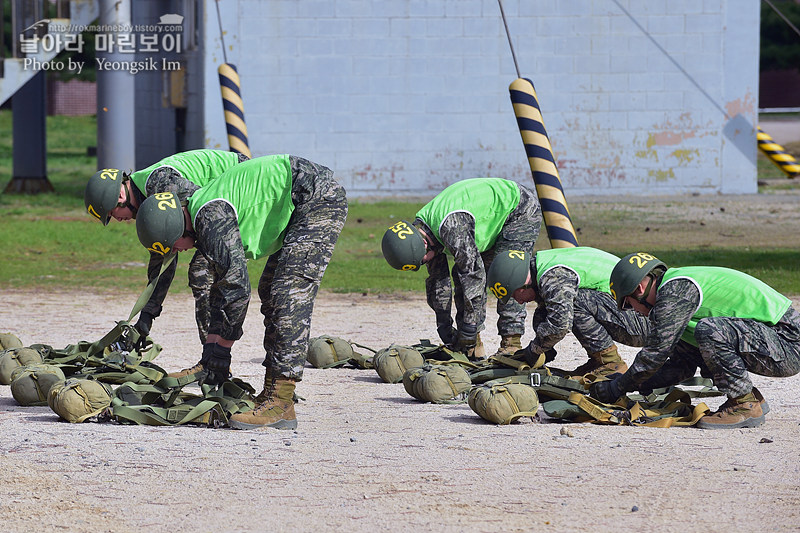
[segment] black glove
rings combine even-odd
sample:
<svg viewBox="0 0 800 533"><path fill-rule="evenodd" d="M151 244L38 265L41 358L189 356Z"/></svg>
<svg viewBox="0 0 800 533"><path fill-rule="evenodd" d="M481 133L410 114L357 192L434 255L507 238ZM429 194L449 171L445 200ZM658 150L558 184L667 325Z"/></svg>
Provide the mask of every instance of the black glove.
<svg viewBox="0 0 800 533"><path fill-rule="evenodd" d="M467 324L463 324L457 333L454 345L454 348L458 351L466 354L469 350L475 347L477 343L477 326Z"/></svg>
<svg viewBox="0 0 800 533"><path fill-rule="evenodd" d="M437 327L437 332L440 338L444 344L448 345L452 345L456 340L457 335L457 331L449 324Z"/></svg>
<svg viewBox="0 0 800 533"><path fill-rule="evenodd" d="M139 338L137 342L133 347L134 349L141 350L145 348L147 344L147 338L150 332L154 318L154 316L146 311L142 311L139 316L134 328L139 334Z"/></svg>
<svg viewBox="0 0 800 533"><path fill-rule="evenodd" d="M534 353L532 349L532 343L529 343L526 347L516 351L513 355L513 359L523 360L533 368L539 360L540 354ZM552 357L555 357L555 349L549 349L545 354L545 362L548 362L548 353L552 351Z"/></svg>
<svg viewBox="0 0 800 533"><path fill-rule="evenodd" d="M619 385L619 378L623 375L619 373L615 373L607 376L608 379L592 383L589 390L589 393L591 397L608 404L615 402L624 394Z"/></svg>
<svg viewBox="0 0 800 533"><path fill-rule="evenodd" d="M203 349L203 353L201 359L201 363L208 373L201 382L212 386L217 386L225 382L231 376L230 372L231 356L231 348L227 348L215 343L205 343Z"/></svg>
<svg viewBox="0 0 800 533"><path fill-rule="evenodd" d="M556 357L557 356L557 352L554 348L550 348L544 352L545 356L545 364L552 362Z"/></svg>

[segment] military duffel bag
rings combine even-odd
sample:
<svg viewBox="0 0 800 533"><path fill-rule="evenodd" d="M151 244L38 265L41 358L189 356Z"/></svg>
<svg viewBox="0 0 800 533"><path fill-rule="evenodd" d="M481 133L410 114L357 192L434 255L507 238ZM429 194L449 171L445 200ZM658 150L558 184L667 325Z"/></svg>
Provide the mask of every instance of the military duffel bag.
<svg viewBox="0 0 800 533"><path fill-rule="evenodd" d="M48 406L48 394L51 386L66 379L64 373L58 366L47 364L35 364L16 368L12 373L12 380L10 386L13 398L22 406Z"/></svg>
<svg viewBox="0 0 800 533"><path fill-rule="evenodd" d="M0 350L6 350L6 349L23 347L23 345L19 338L15 335L10 333L0 333Z"/></svg>
<svg viewBox="0 0 800 533"><path fill-rule="evenodd" d="M467 371L459 365L437 365L427 363L421 367L407 370L403 376L403 383L406 390L411 396L419 400L436 403L462 403L465 399L465 394L472 385L471 379Z"/></svg>
<svg viewBox="0 0 800 533"><path fill-rule="evenodd" d="M373 363L377 372L384 382L391 383L398 383L402 381L404 373L410 369L424 366L425 361L422 355L416 350L410 347L392 344L391 346L377 352L373 359Z"/></svg>
<svg viewBox="0 0 800 533"><path fill-rule="evenodd" d="M12 379L12 372L17 368L29 365L43 363L43 359L40 352L31 348L18 347L5 350L0 353L0 384L9 385Z"/></svg>
<svg viewBox="0 0 800 533"><path fill-rule="evenodd" d="M349 342L338 337L334 337L327 335L323 335L310 340L307 359L310 364L316 368L330 368L346 364L350 359L354 357L354 350Z"/></svg>
<svg viewBox="0 0 800 533"><path fill-rule="evenodd" d="M52 386L48 394L48 404L52 410L62 418L72 423L82 422L88 418L99 414L106 408L110 406L112 398L112 391L110 387L94 379L70 378Z"/></svg>
<svg viewBox="0 0 800 533"><path fill-rule="evenodd" d="M503 383L501 379L473 386L468 395L468 403L471 409L485 420L501 425L509 424L518 418L535 416L538 408L539 402L535 389L530 385L519 383Z"/></svg>

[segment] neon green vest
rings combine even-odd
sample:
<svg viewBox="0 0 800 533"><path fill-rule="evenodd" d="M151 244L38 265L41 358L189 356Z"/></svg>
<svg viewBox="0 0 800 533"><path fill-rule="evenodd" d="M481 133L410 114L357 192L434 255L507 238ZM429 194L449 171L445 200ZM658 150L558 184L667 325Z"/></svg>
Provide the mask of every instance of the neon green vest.
<svg viewBox="0 0 800 533"><path fill-rule="evenodd" d="M243 246L247 259L258 259L272 254L281 248L285 231L294 208L291 198L292 174L288 155L274 155L254 159L237 165L222 174L208 185L195 192L189 199L187 206L194 225L197 214L206 204L215 201L223 201L231 205L235 210Z"/></svg>
<svg viewBox="0 0 800 533"><path fill-rule="evenodd" d="M171 167L180 172L182 176L199 187L203 187L230 167L238 165L238 154L231 152L217 150L199 149L172 155L146 168L132 173L130 178L138 189L145 195L147 181L154 170L163 166Z"/></svg>
<svg viewBox="0 0 800 533"><path fill-rule="evenodd" d="M663 278L659 290L668 281L676 279L688 279L699 288L701 300L700 305L693 315L681 338L697 347L694 331L699 319L710 317L733 317L753 319L774 326L790 307L791 301L760 280L741 272L723 267L695 266L668 269Z"/></svg>
<svg viewBox="0 0 800 533"><path fill-rule="evenodd" d="M441 241L439 230L446 217L455 212L465 212L471 214L475 221L475 239L478 250L483 252L491 248L511 212L519 205L520 197L519 188L515 182L498 178L477 178L456 182L445 189L415 215L429 226L437 240ZM451 253L446 249L446 253Z"/></svg>
<svg viewBox="0 0 800 533"><path fill-rule="evenodd" d="M557 267L563 267L573 271L578 275L579 281L578 288L592 289L610 293L609 282L611 273L620 258L601 250L589 247L573 247L571 248L564 248L543 250L536 253L537 283L548 270Z"/></svg>

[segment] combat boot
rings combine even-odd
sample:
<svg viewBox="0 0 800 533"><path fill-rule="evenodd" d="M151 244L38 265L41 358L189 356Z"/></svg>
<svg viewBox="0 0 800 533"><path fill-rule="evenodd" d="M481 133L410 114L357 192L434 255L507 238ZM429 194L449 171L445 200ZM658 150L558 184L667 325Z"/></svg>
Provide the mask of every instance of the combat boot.
<svg viewBox="0 0 800 533"><path fill-rule="evenodd" d="M517 351L522 349L521 340L521 335L518 334L514 335L507 335L501 336L501 343L495 355L511 356Z"/></svg>
<svg viewBox="0 0 800 533"><path fill-rule="evenodd" d="M768 405L759 392L754 388L751 393L735 398L729 398L716 412L705 416L697 423L697 427L703 429L728 429L757 427L763 424L765 420L765 415L769 410Z"/></svg>
<svg viewBox="0 0 800 533"><path fill-rule="evenodd" d="M586 374L591 373L597 377L601 377L616 373L622 373L626 372L628 368L626 363L622 359L618 353L617 345L612 346L599 352L589 354L589 360L573 370L566 373L574 379L578 379Z"/></svg>
<svg viewBox="0 0 800 533"><path fill-rule="evenodd" d="M294 403L295 380L283 378L272 379L267 376L265 380L265 389L257 396L257 400L263 400L251 411L236 414L232 416L229 422L230 426L235 429L255 429L264 428L287 429L297 429L297 424Z"/></svg>
<svg viewBox="0 0 800 533"><path fill-rule="evenodd" d="M183 378L206 371L202 360L192 367L181 370L176 372L168 373L165 377L178 379Z"/></svg>
<svg viewBox="0 0 800 533"><path fill-rule="evenodd" d="M476 343L474 347L468 350L467 356L470 361L480 361L486 359L486 354L484 346L481 339L480 334L478 334L476 339Z"/></svg>

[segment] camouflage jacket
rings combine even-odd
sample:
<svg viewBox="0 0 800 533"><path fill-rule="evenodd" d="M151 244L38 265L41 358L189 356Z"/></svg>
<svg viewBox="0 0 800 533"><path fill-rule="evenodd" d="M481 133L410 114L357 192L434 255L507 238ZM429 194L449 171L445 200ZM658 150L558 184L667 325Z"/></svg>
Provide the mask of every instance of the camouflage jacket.
<svg viewBox="0 0 800 533"><path fill-rule="evenodd" d="M637 355L626 373L620 378L619 383L622 391L637 390L640 385L656 373L664 364L673 352L701 300L700 292L695 284L688 280L674 279L658 289L656 301L648 316L650 323L650 331L645 345ZM656 286L661 284L660 278Z"/></svg>
<svg viewBox="0 0 800 533"><path fill-rule="evenodd" d="M436 315L437 325L451 325L451 310L452 290L448 257L444 252L445 248L451 252L453 259L452 276L457 277L463 290L463 323L480 327L482 311L485 307L487 295L484 263L475 241L475 219L465 212L455 212L446 217L439 230L442 243L436 240L430 228L418 218L415 223L423 228L432 242L431 247L436 253L431 261L427 262L428 277L426 281L427 302Z"/></svg>
<svg viewBox="0 0 800 533"><path fill-rule="evenodd" d="M165 166L154 170L147 182L147 191L141 192L131 180L131 187L134 196L139 206L148 197L156 193L169 192L176 194L181 202L186 201L199 187L184 177L174 168ZM151 297L141 310L157 317L161 314L163 303L173 280L177 265L177 257L160 277ZM148 284L159 274L163 258L160 254L151 253L147 270ZM239 154L239 164L249 159L246 155Z"/></svg>
<svg viewBox="0 0 800 533"><path fill-rule="evenodd" d="M537 309L536 314L539 318L534 325L535 329L535 337L530 346L532 351L537 354L543 353L553 347L566 336L572 327L574 314L574 301L577 294L579 283L578 275L572 270L562 267L554 267L546 272L539 281L536 290Z"/></svg>

